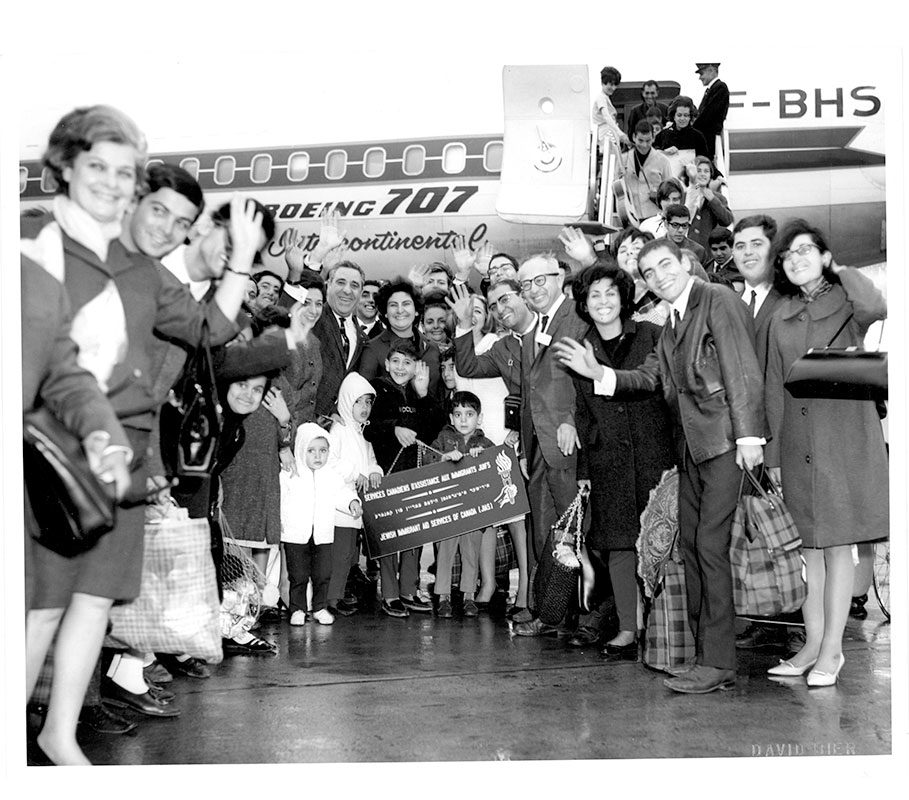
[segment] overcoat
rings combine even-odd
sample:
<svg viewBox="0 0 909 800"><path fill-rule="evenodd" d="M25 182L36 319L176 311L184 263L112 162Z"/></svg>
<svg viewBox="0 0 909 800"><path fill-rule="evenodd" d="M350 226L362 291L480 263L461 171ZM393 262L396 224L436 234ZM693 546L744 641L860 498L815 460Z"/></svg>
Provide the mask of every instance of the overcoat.
<svg viewBox="0 0 909 800"><path fill-rule="evenodd" d="M592 380L575 376L577 410L576 419L581 448L578 452L577 478L591 480L590 511L591 525L587 540L588 547L601 550L633 550L640 530L640 516L647 504L650 492L659 481L663 471L673 465L673 452L669 413L659 389L624 399L594 395ZM624 325L620 341L612 359L607 355L597 330L592 326L586 336L599 363L617 369L634 369L643 363L660 338L663 328L652 323L627 320Z"/></svg>
<svg viewBox="0 0 909 800"><path fill-rule="evenodd" d="M886 316L886 302L869 278L848 267L838 274L843 285L834 285L830 291L808 304L800 297L785 297L779 304L770 323L765 391L767 415L772 438L765 449L766 465L781 467L784 498L806 547L825 547L880 539L888 536L888 461L879 417L873 401L805 398L794 398L783 386L791 364L811 347L825 347L850 314L855 314L833 347L860 346L871 323Z"/></svg>

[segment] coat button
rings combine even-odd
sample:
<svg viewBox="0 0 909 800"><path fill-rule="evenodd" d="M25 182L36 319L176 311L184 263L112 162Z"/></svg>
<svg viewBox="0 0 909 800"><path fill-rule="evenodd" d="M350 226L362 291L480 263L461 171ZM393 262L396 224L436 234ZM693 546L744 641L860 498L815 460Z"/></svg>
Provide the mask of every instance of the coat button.
<svg viewBox="0 0 909 800"><path fill-rule="evenodd" d="M805 416L808 414L808 410L807 407L801 407L801 413L804 417Z"/></svg>
<svg viewBox="0 0 909 800"><path fill-rule="evenodd" d="M807 319L807 315L805 312L801 312L798 316L799 321L804 321Z"/></svg>
<svg viewBox="0 0 909 800"><path fill-rule="evenodd" d="M805 457L805 459L806 463L810 464L811 462L811 455L809 454L808 453Z"/></svg>
<svg viewBox="0 0 909 800"><path fill-rule="evenodd" d="M625 408L620 406L617 410L619 414L620 413L624 413L625 412Z"/></svg>
<svg viewBox="0 0 909 800"><path fill-rule="evenodd" d="M133 376L136 378L140 378L142 375L142 370L137 368L133 370Z"/></svg>

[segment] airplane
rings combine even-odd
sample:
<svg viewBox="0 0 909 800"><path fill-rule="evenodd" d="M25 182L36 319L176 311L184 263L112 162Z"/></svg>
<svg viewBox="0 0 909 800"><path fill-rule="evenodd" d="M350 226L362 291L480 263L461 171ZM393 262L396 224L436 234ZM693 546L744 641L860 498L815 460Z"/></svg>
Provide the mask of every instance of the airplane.
<svg viewBox="0 0 909 800"><path fill-rule="evenodd" d="M473 102L477 114L444 113L406 94L395 101L396 113L376 118L351 112L350 93L317 91L313 99L319 114L299 122L270 95L257 114L271 125L231 136L231 123L215 124L187 106L163 116L142 108L135 91L120 105L116 83L105 101L122 108L147 127L151 144L149 160L180 164L197 177L212 209L236 191L249 192L276 213L277 231L263 258L266 267L282 273L284 251L293 236L305 235L307 250L315 246L322 209L337 208L349 241L348 257L361 264L370 276L390 278L420 263L441 260L460 234L473 249L485 241L520 258L542 250L556 249L559 225L506 221L495 212L510 147L503 133L502 62L498 54L482 53L458 69L464 83L450 86L454 102ZM771 64L732 56L721 62L720 77L730 86L731 102L726 124L729 200L736 217L766 212L780 221L798 215L828 231L839 262L861 267L886 261L885 154L883 62L872 59L845 67L833 57L808 64ZM656 79L662 103L681 93L699 101L703 93L688 59L648 59L646 67L626 57L623 81L613 98L620 124L638 101L643 81ZM30 123L20 146L19 179L21 208L48 204L52 191L39 161L50 125L73 105L65 101L52 109L47 100L41 113L23 114ZM598 92L602 56L587 59L587 109ZM571 155L585 168L591 151L580 148ZM205 113L218 115L219 102L205 103Z"/></svg>

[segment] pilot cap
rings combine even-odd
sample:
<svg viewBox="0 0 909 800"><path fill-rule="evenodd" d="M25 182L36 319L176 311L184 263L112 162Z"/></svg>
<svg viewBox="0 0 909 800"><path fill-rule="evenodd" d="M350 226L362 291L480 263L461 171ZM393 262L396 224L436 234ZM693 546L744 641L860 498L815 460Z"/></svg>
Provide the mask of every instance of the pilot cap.
<svg viewBox="0 0 909 800"><path fill-rule="evenodd" d="M706 63L696 62L696 74L700 74L703 70L710 67L719 68L720 64L719 62L712 62Z"/></svg>

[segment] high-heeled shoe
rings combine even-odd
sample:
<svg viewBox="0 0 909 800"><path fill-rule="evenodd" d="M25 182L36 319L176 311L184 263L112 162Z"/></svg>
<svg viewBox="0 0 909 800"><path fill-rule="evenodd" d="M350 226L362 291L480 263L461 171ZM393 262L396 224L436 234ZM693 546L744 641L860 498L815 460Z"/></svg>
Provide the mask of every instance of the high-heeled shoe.
<svg viewBox="0 0 909 800"><path fill-rule="evenodd" d="M845 662L845 656L841 653L839 658L839 662L836 670L832 673L816 670L809 672L807 676L807 685L810 687L815 687L832 686L837 682L838 676Z"/></svg>
<svg viewBox="0 0 909 800"><path fill-rule="evenodd" d="M797 666L788 660L780 660L779 664L768 669L767 672L770 675L786 677L799 677L810 671L818 659L815 659L802 666Z"/></svg>

